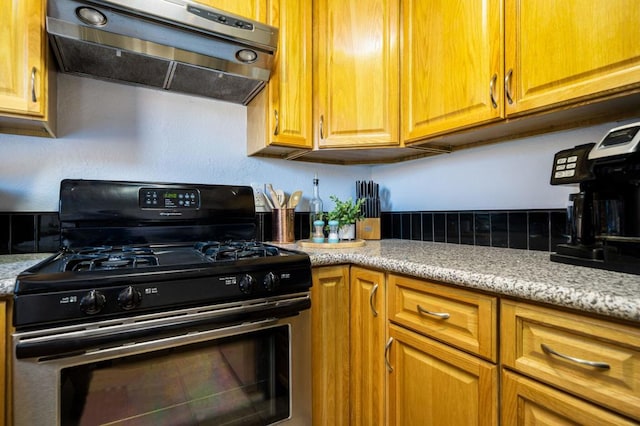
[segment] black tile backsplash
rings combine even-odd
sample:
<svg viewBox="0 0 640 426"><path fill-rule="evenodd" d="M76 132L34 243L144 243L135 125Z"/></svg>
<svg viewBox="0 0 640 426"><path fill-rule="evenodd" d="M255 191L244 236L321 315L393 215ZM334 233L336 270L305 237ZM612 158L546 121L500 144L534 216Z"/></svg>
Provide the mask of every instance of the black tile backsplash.
<svg viewBox="0 0 640 426"><path fill-rule="evenodd" d="M440 212L421 211L401 212L383 212L381 219L381 234L383 239L391 238L443 242L458 244L488 246L547 251L553 251L556 245L567 241L567 218L565 209L551 210L479 211L456 211ZM0 212L0 254L13 254L37 252L56 252L60 246L58 212ZM271 213L257 213L257 240L270 241L272 237L272 224ZM295 213L295 240L310 238L309 217L307 212Z"/></svg>
<svg viewBox="0 0 640 426"><path fill-rule="evenodd" d="M383 212L382 217L382 238L409 239L416 240L419 234L417 222L421 221L422 241L445 242L449 243L547 251L553 251L557 244L566 242L567 217L564 209L557 210L475 211L443 212L415 211L411 212ZM404 228L410 225L410 232ZM411 219L407 225L407 216Z"/></svg>
<svg viewBox="0 0 640 426"><path fill-rule="evenodd" d="M508 247L508 224L507 226L508 214L506 213L491 213L490 217L491 229L491 246L496 247L500 247L504 248Z"/></svg>

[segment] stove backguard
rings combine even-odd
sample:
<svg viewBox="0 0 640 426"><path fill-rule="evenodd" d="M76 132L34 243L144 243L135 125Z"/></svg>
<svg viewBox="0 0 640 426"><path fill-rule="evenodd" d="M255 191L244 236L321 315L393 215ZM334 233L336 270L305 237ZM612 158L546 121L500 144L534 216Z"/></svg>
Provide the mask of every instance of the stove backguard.
<svg viewBox="0 0 640 426"><path fill-rule="evenodd" d="M256 235L256 215L252 188L246 186L110 181L68 179L61 182L59 211L62 245L69 248L100 245L131 245L180 243L207 240L253 240Z"/></svg>

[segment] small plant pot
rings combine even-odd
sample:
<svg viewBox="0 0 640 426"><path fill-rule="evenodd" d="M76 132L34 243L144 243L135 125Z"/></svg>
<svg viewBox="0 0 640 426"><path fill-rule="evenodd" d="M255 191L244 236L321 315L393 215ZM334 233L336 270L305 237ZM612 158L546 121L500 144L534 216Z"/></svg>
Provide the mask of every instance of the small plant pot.
<svg viewBox="0 0 640 426"><path fill-rule="evenodd" d="M355 239L355 232L356 228L355 224L349 224L343 226L339 228L338 233L339 238L342 240L351 240Z"/></svg>

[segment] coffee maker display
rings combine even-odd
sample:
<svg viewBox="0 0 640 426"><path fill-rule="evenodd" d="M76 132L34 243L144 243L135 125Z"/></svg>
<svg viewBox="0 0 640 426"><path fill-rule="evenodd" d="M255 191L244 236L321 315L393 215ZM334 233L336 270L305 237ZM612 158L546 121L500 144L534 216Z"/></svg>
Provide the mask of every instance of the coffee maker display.
<svg viewBox="0 0 640 426"><path fill-rule="evenodd" d="M600 142L581 145L559 152L555 155L550 183L554 185L571 184L579 184L579 192L570 195L567 211L568 227L568 243L558 245L555 253L551 254L551 261L636 274L640 274L640 122L612 129Z"/></svg>

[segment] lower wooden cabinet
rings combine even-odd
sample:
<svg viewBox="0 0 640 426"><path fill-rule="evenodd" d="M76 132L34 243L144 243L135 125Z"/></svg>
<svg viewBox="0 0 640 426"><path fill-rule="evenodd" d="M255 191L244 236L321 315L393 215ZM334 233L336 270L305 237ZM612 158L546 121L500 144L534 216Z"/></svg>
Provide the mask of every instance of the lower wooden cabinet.
<svg viewBox="0 0 640 426"><path fill-rule="evenodd" d="M8 339L7 330L7 302L4 300L0 300L0 388L2 391L0 399L0 423L5 424L10 424L7 420L7 395L9 394L8 390L7 371L7 337Z"/></svg>
<svg viewBox="0 0 640 426"><path fill-rule="evenodd" d="M391 343L388 356L390 369L389 378L389 425L406 426L418 425L469 426L473 425L484 426L497 425L498 411L498 387L497 366L401 327L390 325L389 332Z"/></svg>
<svg viewBox="0 0 640 426"><path fill-rule="evenodd" d="M312 360L313 425L340 426L349 426L349 373L350 342L349 335L349 266L313 268L313 284L311 290L312 306L311 310Z"/></svg>
<svg viewBox="0 0 640 426"><path fill-rule="evenodd" d="M385 273L357 267L352 267L350 277L350 371L350 425L360 425L364 426L385 424L386 403L384 348L386 340L386 296Z"/></svg>
<svg viewBox="0 0 640 426"><path fill-rule="evenodd" d="M640 329L622 324L506 299L501 301L501 356L503 366L562 390L577 397L590 401L604 408L640 421Z"/></svg>
<svg viewBox="0 0 640 426"><path fill-rule="evenodd" d="M638 424L601 408L593 404L512 372L504 370L502 374L502 394L501 417L502 425L568 425L601 426L615 426L636 425Z"/></svg>
<svg viewBox="0 0 640 426"><path fill-rule="evenodd" d="M404 426L425 425L468 426L627 425L640 423L640 327L508 299L417 278L411 278L357 266L341 265L314 268L312 293L313 391L313 425L381 425Z"/></svg>

